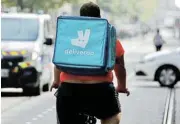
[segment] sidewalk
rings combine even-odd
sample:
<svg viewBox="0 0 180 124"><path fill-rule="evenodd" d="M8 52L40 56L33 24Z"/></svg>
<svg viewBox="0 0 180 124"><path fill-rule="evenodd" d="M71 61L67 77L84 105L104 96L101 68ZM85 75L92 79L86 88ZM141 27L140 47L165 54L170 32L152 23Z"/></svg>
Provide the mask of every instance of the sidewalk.
<svg viewBox="0 0 180 124"><path fill-rule="evenodd" d="M167 38L169 39L165 39L166 43L165 45L164 43L164 47L170 47L171 48L180 47L180 41L177 39L171 38Z"/></svg>

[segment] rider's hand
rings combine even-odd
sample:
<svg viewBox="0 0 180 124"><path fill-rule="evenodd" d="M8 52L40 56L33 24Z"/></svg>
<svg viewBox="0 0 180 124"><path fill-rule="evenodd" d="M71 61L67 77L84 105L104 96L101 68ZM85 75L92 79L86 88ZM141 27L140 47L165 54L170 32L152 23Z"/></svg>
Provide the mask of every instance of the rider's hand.
<svg viewBox="0 0 180 124"><path fill-rule="evenodd" d="M128 97L130 94L129 90L127 88L123 88L118 86L117 85L116 90L118 93L123 93L127 94Z"/></svg>
<svg viewBox="0 0 180 124"><path fill-rule="evenodd" d="M59 87L60 83L61 82L54 81L51 86L50 90L51 92L53 88L57 89Z"/></svg>

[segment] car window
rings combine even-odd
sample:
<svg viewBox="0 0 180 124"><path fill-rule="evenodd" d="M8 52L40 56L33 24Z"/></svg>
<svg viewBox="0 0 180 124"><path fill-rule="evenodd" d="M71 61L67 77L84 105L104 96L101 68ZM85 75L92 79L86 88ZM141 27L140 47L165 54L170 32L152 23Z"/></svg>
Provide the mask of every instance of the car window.
<svg viewBox="0 0 180 124"><path fill-rule="evenodd" d="M48 25L46 20L44 23L44 31L45 39L48 35Z"/></svg>
<svg viewBox="0 0 180 124"><path fill-rule="evenodd" d="M39 31L39 20L37 19L33 19L17 18L1 18L1 32L2 30L1 36L1 40L4 41L36 41L38 37Z"/></svg>
<svg viewBox="0 0 180 124"><path fill-rule="evenodd" d="M49 36L50 35L52 35L52 24L50 20L45 20L44 25L44 29L45 33L44 31L45 37L45 38Z"/></svg>

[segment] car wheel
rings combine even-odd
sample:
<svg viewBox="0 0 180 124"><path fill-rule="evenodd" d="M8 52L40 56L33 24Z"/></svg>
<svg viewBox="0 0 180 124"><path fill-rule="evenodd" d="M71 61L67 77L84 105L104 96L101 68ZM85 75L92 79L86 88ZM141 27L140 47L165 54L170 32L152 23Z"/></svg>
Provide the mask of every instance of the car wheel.
<svg viewBox="0 0 180 124"><path fill-rule="evenodd" d="M37 96L41 94L40 87L41 86L39 86L35 87L31 88L33 87L25 87L23 88L23 92L25 96Z"/></svg>
<svg viewBox="0 0 180 124"><path fill-rule="evenodd" d="M41 88L40 83L40 79L39 77L37 81L38 85L35 87L31 87L25 86L23 89L23 91L24 95L29 96L37 96L41 94Z"/></svg>
<svg viewBox="0 0 180 124"><path fill-rule="evenodd" d="M48 83L44 85L43 88L43 92L45 92L49 91L49 84Z"/></svg>
<svg viewBox="0 0 180 124"><path fill-rule="evenodd" d="M50 90L49 86L50 88L50 83L48 83L52 81L52 74L51 70L49 74L50 76L50 77L47 82L43 85L43 89L42 87L43 92L46 92Z"/></svg>
<svg viewBox="0 0 180 124"><path fill-rule="evenodd" d="M157 72L156 77L157 81L159 82L161 86L170 87L170 88L175 87L173 86L177 83L178 79L178 69L172 66L164 66L160 68L159 68Z"/></svg>

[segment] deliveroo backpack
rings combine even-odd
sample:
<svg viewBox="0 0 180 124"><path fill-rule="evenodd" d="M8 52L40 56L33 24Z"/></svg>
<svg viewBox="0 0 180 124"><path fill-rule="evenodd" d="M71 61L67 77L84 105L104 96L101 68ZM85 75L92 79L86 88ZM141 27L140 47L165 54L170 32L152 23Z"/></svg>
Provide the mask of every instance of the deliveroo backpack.
<svg viewBox="0 0 180 124"><path fill-rule="evenodd" d="M57 25L55 45L53 58L53 62L56 66L56 67L60 69L64 72L76 75L104 75L109 71L113 69L115 63L115 59L116 53L115 54L116 44L116 33L115 28L111 25L110 25L106 19L90 17L79 17L65 16L61 16L57 18Z"/></svg>

